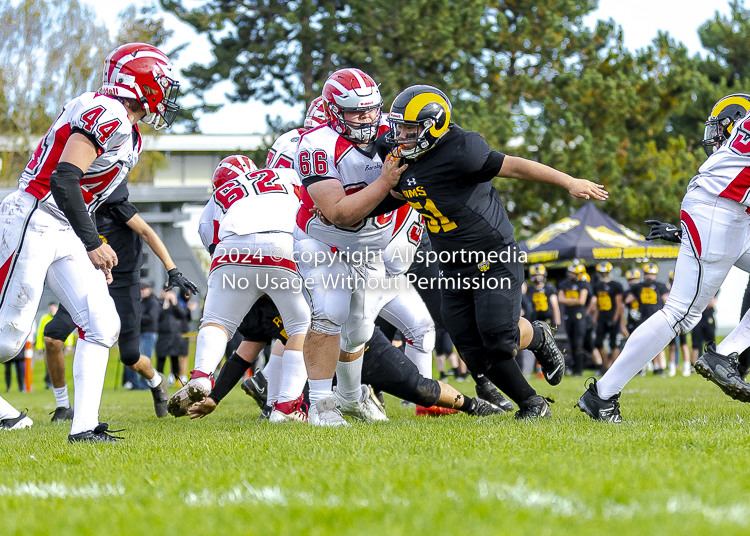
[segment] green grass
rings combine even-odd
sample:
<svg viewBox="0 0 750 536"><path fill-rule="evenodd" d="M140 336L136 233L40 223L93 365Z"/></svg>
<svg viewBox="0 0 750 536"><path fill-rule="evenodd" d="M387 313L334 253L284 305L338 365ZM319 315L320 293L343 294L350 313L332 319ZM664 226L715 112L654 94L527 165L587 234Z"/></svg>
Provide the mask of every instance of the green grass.
<svg viewBox="0 0 750 536"><path fill-rule="evenodd" d="M380 425L357 425L345 430L313 429L305 425L276 426L255 424L259 409L238 389L229 395L214 414L201 421L153 418L149 392L113 391L115 360L112 356L100 416L114 428L126 428L126 440L118 446L67 444L68 424L49 424L47 413L55 407L52 392L44 390L38 364L36 391L29 394L9 393L4 397L19 408L27 408L35 423L32 429L0 434L0 534L157 534L161 535L228 534L484 535L679 534L749 534L750 518L750 407L730 400L702 378L636 378L623 393L624 425L603 425L590 421L572 407L583 388L580 379L567 378L555 389L536 379L532 383L542 394L555 396L552 421L535 423L516 422L509 416L479 419L459 415L434 419L417 418L391 398L386 402L391 422ZM457 388L473 393L473 384L456 384Z"/></svg>

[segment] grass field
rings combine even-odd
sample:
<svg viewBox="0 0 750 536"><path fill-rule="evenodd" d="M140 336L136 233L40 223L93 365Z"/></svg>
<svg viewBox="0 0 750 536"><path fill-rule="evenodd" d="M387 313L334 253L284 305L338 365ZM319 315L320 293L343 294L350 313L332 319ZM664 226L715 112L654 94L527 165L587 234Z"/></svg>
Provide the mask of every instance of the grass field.
<svg viewBox="0 0 750 536"><path fill-rule="evenodd" d="M29 394L9 393L4 397L19 408L28 408L34 428L0 434L0 534L157 534L161 535L232 534L475 535L748 534L750 527L750 407L731 400L701 378L635 378L622 397L625 424L618 426L593 423L572 407L582 390L582 380L568 377L555 389L538 380L532 380L540 393L556 398L551 422L517 423L510 416L476 419L461 415L432 419L418 418L392 398L386 400L391 422L381 425L357 425L345 430L313 429L307 426L255 424L259 409L238 389L229 395L214 414L199 422L169 417L159 421L153 416L150 393L113 390L115 360L112 356L100 417L114 428L125 428L125 440L120 446L67 444L68 425L47 422L55 399L44 389L38 364L36 391ZM473 383L458 383L456 387L473 395Z"/></svg>

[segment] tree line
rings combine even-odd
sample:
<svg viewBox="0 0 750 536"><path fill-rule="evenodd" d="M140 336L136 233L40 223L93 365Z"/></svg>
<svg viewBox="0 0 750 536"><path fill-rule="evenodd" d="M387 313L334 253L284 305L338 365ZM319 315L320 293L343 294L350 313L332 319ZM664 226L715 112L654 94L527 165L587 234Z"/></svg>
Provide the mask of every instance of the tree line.
<svg viewBox="0 0 750 536"><path fill-rule="evenodd" d="M604 183L611 194L601 209L625 225L644 231L643 221L652 217L675 222L687 183L705 158L701 144L704 122L714 103L728 93L750 91L750 12L741 0L731 0L729 17L717 14L698 28L699 37L708 54L693 54L667 33L659 33L648 47L631 52L624 46L623 31L615 20L599 21L590 29L582 20L597 7L597 0L317 0L208 0L198 7L186 7L181 0L159 0L161 10L124 11L116 43L137 39L160 45L170 36L159 15L169 12L209 40L214 60L205 65L193 64L181 73L199 105L186 110L181 119L188 130L198 132L195 112L216 109L205 94L218 83L229 80L234 88L227 98L232 102L307 103L319 94L326 77L335 69L351 65L363 69L379 81L387 108L399 90L416 83L434 84L452 97L455 123L481 133L494 149L546 163L576 176ZM97 82L102 58L114 44L106 29L96 25L94 14L74 0L24 0L15 8L9 0L0 0L0 122L5 136L40 135L64 101ZM582 203L542 185L495 179L520 239L567 215ZM268 121L271 133L290 127L277 119ZM0 179L15 180L8 168L4 164Z"/></svg>

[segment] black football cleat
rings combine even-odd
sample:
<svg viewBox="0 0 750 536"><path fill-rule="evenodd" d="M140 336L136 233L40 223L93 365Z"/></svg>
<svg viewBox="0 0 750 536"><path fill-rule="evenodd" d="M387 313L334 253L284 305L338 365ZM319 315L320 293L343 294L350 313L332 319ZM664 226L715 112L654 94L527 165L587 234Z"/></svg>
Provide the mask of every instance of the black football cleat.
<svg viewBox="0 0 750 536"><path fill-rule="evenodd" d="M617 424L622 423L622 417L620 413L620 407L619 403L620 393L617 394L606 400L601 399L598 393L596 378L589 378L590 383L588 383L586 392L581 396L576 405L579 409L593 419L599 421L613 423Z"/></svg>
<svg viewBox="0 0 750 536"><path fill-rule="evenodd" d="M503 396L500 392L489 380L488 382L476 385L476 389L477 397L489 403L490 404L503 410L503 412L508 412L513 410L514 406L512 402Z"/></svg>
<svg viewBox="0 0 750 536"><path fill-rule="evenodd" d="M73 407L57 407L54 411L50 413L52 416L51 422L72 421L74 414Z"/></svg>
<svg viewBox="0 0 750 536"><path fill-rule="evenodd" d="M262 410L267 404L267 389L268 383L262 372L258 372L258 373L248 378L241 383L242 390L249 396L253 398Z"/></svg>
<svg viewBox="0 0 750 536"><path fill-rule="evenodd" d="M535 395L523 401L519 405L519 410L514 414L515 419L522 420L550 418L553 416L547 399L539 395Z"/></svg>
<svg viewBox="0 0 750 536"><path fill-rule="evenodd" d="M112 435L114 433L122 432L124 430L118 430L108 431L108 423L100 423L94 429L76 434L72 434L68 436L69 443L83 442L100 443L117 443L124 438Z"/></svg>
<svg viewBox="0 0 750 536"><path fill-rule="evenodd" d="M737 352L726 356L717 353L715 345L712 341L706 344L706 351L696 362L694 366L696 372L708 380L714 383L721 388L724 393L736 400L743 402L750 402L750 385L743 381L739 365Z"/></svg>
<svg viewBox="0 0 750 536"><path fill-rule="evenodd" d="M170 397L167 385L167 378L161 373L157 373L162 379L161 383L157 386L153 388L150 388L154 403L154 407L157 418L162 418L168 415L167 405Z"/></svg>
<svg viewBox="0 0 750 536"><path fill-rule="evenodd" d="M29 418L25 412L20 412L19 417L4 419L0 420L0 430L17 430L31 427L33 425L33 421Z"/></svg>
<svg viewBox="0 0 750 536"><path fill-rule="evenodd" d="M262 408L262 410L258 418L257 417L257 422L269 421L271 413L273 410L272 406L266 405Z"/></svg>
<svg viewBox="0 0 750 536"><path fill-rule="evenodd" d="M505 410L482 399L478 398L472 398L470 406L466 412L466 414L473 416L485 416L501 414L506 414Z"/></svg>
<svg viewBox="0 0 750 536"><path fill-rule="evenodd" d="M532 323L532 325L541 328L544 333L544 339L541 348L533 352L540 365L546 381L551 385L558 385L562 380L565 373L565 360L563 355L557 346L554 338L554 334L550 326L545 322L537 320Z"/></svg>

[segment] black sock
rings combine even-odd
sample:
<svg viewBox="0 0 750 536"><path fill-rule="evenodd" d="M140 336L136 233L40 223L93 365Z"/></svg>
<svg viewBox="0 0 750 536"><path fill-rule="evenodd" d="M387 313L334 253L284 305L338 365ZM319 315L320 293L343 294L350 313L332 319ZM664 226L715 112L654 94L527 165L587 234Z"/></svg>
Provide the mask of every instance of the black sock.
<svg viewBox="0 0 750 536"><path fill-rule="evenodd" d="M164 371L166 362L166 357L157 357L157 372L162 373L163 375Z"/></svg>
<svg viewBox="0 0 750 536"><path fill-rule="evenodd" d="M456 408L460 411L465 412L467 412L470 407L473 400L474 399L469 397L465 395L463 397L463 403L460 407Z"/></svg>
<svg viewBox="0 0 750 536"><path fill-rule="evenodd" d="M739 363L744 367L746 368L750 368L750 347L739 354L738 359Z"/></svg>
<svg viewBox="0 0 750 536"><path fill-rule="evenodd" d="M495 386L512 400L518 404L537 394L535 390L530 386L523 373L514 359L498 360L493 362L486 374Z"/></svg>
<svg viewBox="0 0 750 536"><path fill-rule="evenodd" d="M470 371L471 374L477 386L484 385L492 382L483 374L474 374L476 373Z"/></svg>
<svg viewBox="0 0 750 536"><path fill-rule="evenodd" d="M533 352L538 350L542 347L544 340L544 331L542 327L532 325L533 333L531 342L528 344L527 349Z"/></svg>
<svg viewBox="0 0 750 536"><path fill-rule="evenodd" d="M250 364L239 356L235 351L226 362L213 389L209 395L215 402L219 403L242 378L242 377L250 366Z"/></svg>
<svg viewBox="0 0 750 536"><path fill-rule="evenodd" d="M452 368L453 373L454 377L458 378L461 375L460 370L459 368Z"/></svg>

